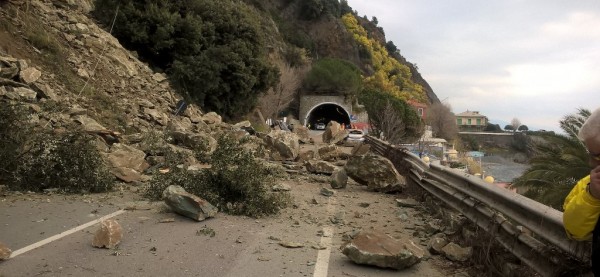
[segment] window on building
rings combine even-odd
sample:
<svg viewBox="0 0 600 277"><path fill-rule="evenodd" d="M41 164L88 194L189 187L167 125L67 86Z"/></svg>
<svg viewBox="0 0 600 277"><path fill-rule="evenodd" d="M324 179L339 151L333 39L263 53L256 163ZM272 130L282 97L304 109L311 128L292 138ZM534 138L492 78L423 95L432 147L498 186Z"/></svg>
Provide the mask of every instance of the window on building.
<svg viewBox="0 0 600 277"><path fill-rule="evenodd" d="M418 108L417 110L420 117L423 117L423 112L424 112L423 108Z"/></svg>
<svg viewBox="0 0 600 277"><path fill-rule="evenodd" d="M462 125L462 118L457 118L457 125Z"/></svg>
<svg viewBox="0 0 600 277"><path fill-rule="evenodd" d="M476 119L477 125L483 125L481 123L481 119L477 119L477 121Z"/></svg>
<svg viewBox="0 0 600 277"><path fill-rule="evenodd" d="M471 125L472 123L472 119L467 119L467 125Z"/></svg>

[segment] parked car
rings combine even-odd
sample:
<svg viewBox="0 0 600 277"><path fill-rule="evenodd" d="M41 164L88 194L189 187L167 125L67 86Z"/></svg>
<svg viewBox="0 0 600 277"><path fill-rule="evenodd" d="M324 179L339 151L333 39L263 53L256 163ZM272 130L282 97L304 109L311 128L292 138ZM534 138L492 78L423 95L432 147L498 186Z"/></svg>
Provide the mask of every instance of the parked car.
<svg viewBox="0 0 600 277"><path fill-rule="evenodd" d="M364 133L362 130L356 129L349 129L348 132L348 134L345 139L345 144L349 144L350 145L365 141L364 140Z"/></svg>
<svg viewBox="0 0 600 277"><path fill-rule="evenodd" d="M320 130L324 130L326 129L326 125L323 123L316 123L315 125L315 129Z"/></svg>

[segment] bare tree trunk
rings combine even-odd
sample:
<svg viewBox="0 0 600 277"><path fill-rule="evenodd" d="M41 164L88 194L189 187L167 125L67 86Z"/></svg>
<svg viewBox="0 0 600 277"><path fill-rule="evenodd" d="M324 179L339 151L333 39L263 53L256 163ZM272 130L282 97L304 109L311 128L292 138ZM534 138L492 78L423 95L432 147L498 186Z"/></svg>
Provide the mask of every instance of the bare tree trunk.
<svg viewBox="0 0 600 277"><path fill-rule="evenodd" d="M280 78L279 83L259 99L259 106L264 115L266 115L272 118L277 116L282 111L295 99L295 95L299 87L304 76L308 70L308 67L304 67L296 68L292 67L288 64L280 62L277 65L280 71Z"/></svg>

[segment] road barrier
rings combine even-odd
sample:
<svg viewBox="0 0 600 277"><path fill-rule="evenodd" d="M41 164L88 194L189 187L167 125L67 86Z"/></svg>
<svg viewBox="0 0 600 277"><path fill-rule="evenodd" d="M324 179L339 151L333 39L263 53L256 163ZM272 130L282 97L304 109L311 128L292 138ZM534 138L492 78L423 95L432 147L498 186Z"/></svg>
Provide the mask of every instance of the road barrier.
<svg viewBox="0 0 600 277"><path fill-rule="evenodd" d="M423 189L461 213L481 228L493 235L501 245L543 276L563 276L576 269L589 268L591 246L589 242L581 242L568 239L564 230L561 212L518 194L490 184L475 176L459 172L447 167L427 164L406 149L394 146L370 136L366 136L366 141L371 147L372 151L389 159L398 170ZM533 234L522 232L518 226L522 226L530 230Z"/></svg>

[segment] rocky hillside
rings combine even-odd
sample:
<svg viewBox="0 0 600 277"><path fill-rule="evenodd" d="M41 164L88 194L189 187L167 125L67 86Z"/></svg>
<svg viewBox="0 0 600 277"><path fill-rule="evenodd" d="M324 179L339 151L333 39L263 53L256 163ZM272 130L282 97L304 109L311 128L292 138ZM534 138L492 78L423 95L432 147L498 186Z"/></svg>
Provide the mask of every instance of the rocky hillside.
<svg viewBox="0 0 600 277"><path fill-rule="evenodd" d="M3 23L0 32L0 54L5 57L4 68L14 59L18 69L33 72L30 79L24 79L25 85L37 93L34 98L41 107L39 120L43 122L51 122L53 126L62 126L74 116L83 116L95 120L101 125L109 129L123 133L130 128L142 131L165 126L175 118L171 112L179 99L172 91L168 82L163 74L155 73L146 65L138 60L134 54L124 49L115 38L97 26L86 14L87 8L78 6L66 5L60 1L11 1L3 4L0 16ZM186 112L187 116L197 122L201 114L198 109L191 107ZM4 79L11 79L10 75L4 75Z"/></svg>
<svg viewBox="0 0 600 277"><path fill-rule="evenodd" d="M311 42L306 42L314 53L316 57L331 57L338 58L350 61L362 69L365 75L369 75L373 73L370 60L360 56L360 48L339 18L330 15L324 16L309 20L303 20L301 15L302 9L301 1L277 0L260 1L260 5L255 1L248 0L249 3L255 5L259 9L265 11L265 16L270 16L274 14L281 17L285 24L279 23L280 34L285 38L285 32L294 29L293 33L296 36L304 37ZM416 66L401 55L399 51L390 52L392 56L410 69L412 76L412 81L422 86L425 90L430 103L438 103L439 99L431 87L418 71ZM382 45L386 45L390 42L386 38L383 28L377 26L377 23L360 16L351 7L347 7L349 11L344 11L344 3L342 3L342 9L339 13L352 12L357 18L361 26L368 32L369 36L377 41ZM276 21L278 17L274 17Z"/></svg>
<svg viewBox="0 0 600 277"><path fill-rule="evenodd" d="M138 144L149 134L169 130L174 136L174 143L193 146L191 141L206 141L214 148L215 141L211 134L233 129L231 125L222 123L220 115L212 113L204 114L192 104L180 115L173 114L180 98L171 89L168 81L163 74L154 72L145 64L139 61L134 54L124 49L115 38L97 26L86 14L90 6L76 4L71 1L10 1L1 3L0 16L0 105L22 104L28 107L30 123L47 130L79 130L98 135L102 140L99 148L112 167L112 173L125 182L142 181L146 179L141 173L153 163L141 149L148 150ZM186 152L184 148L173 146L177 151Z"/></svg>

